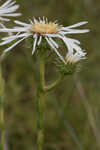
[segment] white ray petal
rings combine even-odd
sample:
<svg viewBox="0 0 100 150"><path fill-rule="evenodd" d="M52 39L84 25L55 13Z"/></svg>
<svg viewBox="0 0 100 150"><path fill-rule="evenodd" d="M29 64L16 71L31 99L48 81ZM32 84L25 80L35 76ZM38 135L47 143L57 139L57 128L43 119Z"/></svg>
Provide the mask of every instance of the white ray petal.
<svg viewBox="0 0 100 150"><path fill-rule="evenodd" d="M9 0L5 2L1 7L3 7L3 8L7 6L12 0Z"/></svg>
<svg viewBox="0 0 100 150"><path fill-rule="evenodd" d="M63 27L64 29L68 29L78 27L88 23L88 21L82 21L84 22L80 22L67 27Z"/></svg>
<svg viewBox="0 0 100 150"><path fill-rule="evenodd" d="M53 45L57 48L59 48L58 44L51 38L49 38L49 39Z"/></svg>
<svg viewBox="0 0 100 150"><path fill-rule="evenodd" d="M80 41L75 39L72 39L73 42L77 44L80 44ZM71 39L71 38L70 37L70 39Z"/></svg>
<svg viewBox="0 0 100 150"><path fill-rule="evenodd" d="M69 41L70 40L65 39L67 40L64 39L63 40L65 44L68 49L69 54L70 53L74 53L72 52L74 51L72 46Z"/></svg>
<svg viewBox="0 0 100 150"><path fill-rule="evenodd" d="M39 16L39 20L41 24L43 22Z"/></svg>
<svg viewBox="0 0 100 150"><path fill-rule="evenodd" d="M15 5L16 1L8 0L1 6L0 7L0 17L1 15L0 20L3 21L7 21L11 20L9 19L4 18L8 16L12 17L21 16L21 13L14 13L19 7L20 6L16 4Z"/></svg>
<svg viewBox="0 0 100 150"><path fill-rule="evenodd" d="M59 36L61 39L66 38L73 42L73 43L81 45L79 44L81 44L80 41L72 38L68 38L64 36L62 37L63 36Z"/></svg>
<svg viewBox="0 0 100 150"><path fill-rule="evenodd" d="M0 26L3 28L5 28L4 24L0 23Z"/></svg>
<svg viewBox="0 0 100 150"><path fill-rule="evenodd" d="M13 39L9 39L0 43L0 46L2 46L11 42L12 41L13 41L17 38L11 38Z"/></svg>
<svg viewBox="0 0 100 150"><path fill-rule="evenodd" d="M73 49L77 51L78 52L82 52L82 51L81 47L74 43L72 43L72 45Z"/></svg>
<svg viewBox="0 0 100 150"><path fill-rule="evenodd" d="M65 60L64 59L60 54L58 51L52 44L46 36L45 38L46 40L51 47L56 53L62 61L66 64Z"/></svg>
<svg viewBox="0 0 100 150"><path fill-rule="evenodd" d="M19 7L19 5L15 5L13 6L9 7L11 8L0 9L0 13L8 13L16 11Z"/></svg>
<svg viewBox="0 0 100 150"><path fill-rule="evenodd" d="M0 20L3 21L10 21L10 19L6 18L0 17Z"/></svg>
<svg viewBox="0 0 100 150"><path fill-rule="evenodd" d="M68 31L66 28L66 32L63 32L64 36L66 34L76 34L85 33L89 32L89 29L81 29L83 30L79 29L81 30L72 29L68 29Z"/></svg>
<svg viewBox="0 0 100 150"><path fill-rule="evenodd" d="M27 26L26 27L30 25L23 22L16 20L14 22L19 25L23 26Z"/></svg>
<svg viewBox="0 0 100 150"><path fill-rule="evenodd" d="M59 31L59 33L62 37L63 36L65 35L65 31L61 31L63 30Z"/></svg>
<svg viewBox="0 0 100 150"><path fill-rule="evenodd" d="M20 35L16 36L18 35L12 36L11 36L7 39L5 39L2 43L1 41L0 46L3 45L10 43L10 42L18 39L19 38L28 37L30 35L26 34L22 34Z"/></svg>
<svg viewBox="0 0 100 150"><path fill-rule="evenodd" d="M34 16L33 20L34 18L34 23L38 23L38 21Z"/></svg>
<svg viewBox="0 0 100 150"><path fill-rule="evenodd" d="M40 45L42 40L42 36L40 36L38 43L38 47Z"/></svg>
<svg viewBox="0 0 100 150"><path fill-rule="evenodd" d="M71 53L68 52L66 56L66 58L67 62L72 63L76 63L82 59L83 59L87 58L85 57L86 53L84 53L84 52L80 54L81 53L76 52L75 54Z"/></svg>
<svg viewBox="0 0 100 150"><path fill-rule="evenodd" d="M33 42L33 46L32 55L34 54L36 48L37 40L37 36L36 34L35 39Z"/></svg>
<svg viewBox="0 0 100 150"><path fill-rule="evenodd" d="M2 28L4 29L0 29L0 32L24 32L26 28L12 28L14 29Z"/></svg>
<svg viewBox="0 0 100 150"><path fill-rule="evenodd" d="M72 60L74 63L80 61L81 59L85 59L86 58L84 54L84 56L78 53L77 53L73 55Z"/></svg>
<svg viewBox="0 0 100 150"><path fill-rule="evenodd" d="M44 34L44 36L51 37L57 37L57 34Z"/></svg>
<svg viewBox="0 0 100 150"><path fill-rule="evenodd" d="M13 14L7 13L9 14L4 13L3 15L2 13L2 17L6 17L13 16L11 17L21 16L21 13L11 13Z"/></svg>
<svg viewBox="0 0 100 150"><path fill-rule="evenodd" d="M10 4L5 7L8 8L15 4L16 2L17 1L12 1L14 2L8 3Z"/></svg>
<svg viewBox="0 0 100 150"><path fill-rule="evenodd" d="M11 39L20 34L20 33L15 34L17 35L13 35L6 37L2 38L3 41Z"/></svg>
<svg viewBox="0 0 100 150"><path fill-rule="evenodd" d="M6 40L13 39L17 38L15 39L20 38L27 36L27 37L31 35L32 34L26 33L22 33L24 34L18 34L10 36L3 38L1 39L5 41Z"/></svg>
<svg viewBox="0 0 100 150"><path fill-rule="evenodd" d="M6 48L4 52L8 52L9 51L17 45L26 38L28 37L24 37L24 38L18 41L8 48L7 49Z"/></svg>
<svg viewBox="0 0 100 150"><path fill-rule="evenodd" d="M82 51L81 47L76 44L75 45L76 40L69 38L68 38L64 36L63 37L61 36L57 36L63 40L68 49L68 51L72 53L74 50L81 53ZM78 44L80 44L79 42ZM78 41L77 40L77 42L78 42Z"/></svg>
<svg viewBox="0 0 100 150"><path fill-rule="evenodd" d="M66 45L66 47L69 43L70 47L74 50L72 51L76 50L78 52L82 52L81 46L80 48L77 44L76 44L73 42L74 41L69 38L63 38Z"/></svg>

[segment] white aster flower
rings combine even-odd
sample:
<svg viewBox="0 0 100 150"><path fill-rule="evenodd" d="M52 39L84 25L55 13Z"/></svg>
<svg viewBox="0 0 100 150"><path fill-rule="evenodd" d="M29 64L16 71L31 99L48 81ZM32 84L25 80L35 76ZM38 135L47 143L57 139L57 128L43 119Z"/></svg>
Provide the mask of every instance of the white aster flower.
<svg viewBox="0 0 100 150"><path fill-rule="evenodd" d="M78 62L82 59L83 59L87 58L85 57L86 53L84 52L80 52L82 53L75 52L77 53L67 53L66 57L65 58L65 59L68 65L69 64L74 64Z"/></svg>
<svg viewBox="0 0 100 150"><path fill-rule="evenodd" d="M82 53L82 50L80 46L79 47L80 43L78 40L67 37L68 34L85 33L90 31L87 29L73 29L76 27L83 25L87 23L86 21L75 24L67 27L62 27L64 26L59 25L55 22L48 22L47 17L45 20L44 18L42 19L38 18L40 19L38 20L34 18L33 21L30 21L30 24L25 23L20 21L14 21L18 26L15 27L11 29L6 28L0 29L0 33L1 32L15 33L15 35L9 36L1 39L4 41L0 43L0 45L4 45L9 43L15 40L18 40L13 45L6 49L5 50L4 52L10 51L10 50L22 41L30 36L34 37L33 38L33 47L32 54L34 54L37 45L39 46L41 44L42 38L44 38L52 49L53 49L62 61L66 64L66 62L63 57L58 51L59 45L55 42L54 38L58 38L62 40L65 44L67 48L69 53L73 53L75 51L79 53L79 54Z"/></svg>
<svg viewBox="0 0 100 150"><path fill-rule="evenodd" d="M17 1L7 0L5 3L0 6L0 20L3 21L9 21L9 19L5 17L11 17L9 16L14 17L22 15L19 13L14 13L19 7L19 5L15 4L16 2ZM2 24L1 25L3 28Z"/></svg>

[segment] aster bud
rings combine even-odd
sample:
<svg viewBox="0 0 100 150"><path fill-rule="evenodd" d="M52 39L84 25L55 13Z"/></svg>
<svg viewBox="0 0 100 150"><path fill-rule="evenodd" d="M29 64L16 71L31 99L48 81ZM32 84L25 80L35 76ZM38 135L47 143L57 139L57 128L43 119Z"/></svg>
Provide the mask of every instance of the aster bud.
<svg viewBox="0 0 100 150"><path fill-rule="evenodd" d="M75 52L77 53L68 52L65 58L67 64L74 64L78 63L81 59L85 59L86 57L85 58L86 53L82 52Z"/></svg>
<svg viewBox="0 0 100 150"><path fill-rule="evenodd" d="M84 52L78 53L73 53L75 54L71 53L68 52L65 58L66 63L65 65L62 61L58 60L57 61L57 65L56 65L59 70L60 73L64 75L70 75L74 73L77 69L77 65L79 61L80 62L81 59L85 59L86 52L85 54Z"/></svg>
<svg viewBox="0 0 100 150"><path fill-rule="evenodd" d="M56 64L56 66L61 75L65 75L64 76L73 74L74 73L76 69L76 65L74 64L65 64L60 60L57 59Z"/></svg>

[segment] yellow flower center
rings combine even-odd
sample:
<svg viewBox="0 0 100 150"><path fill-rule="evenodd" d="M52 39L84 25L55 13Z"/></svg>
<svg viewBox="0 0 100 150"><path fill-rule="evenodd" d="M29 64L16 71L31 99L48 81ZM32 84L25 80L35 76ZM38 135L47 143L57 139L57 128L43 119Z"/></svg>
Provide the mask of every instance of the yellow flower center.
<svg viewBox="0 0 100 150"><path fill-rule="evenodd" d="M57 25L53 23L47 23L49 24L43 23L39 24L41 23L36 23L32 25L31 30L33 33L42 34L50 34L57 33L58 29L57 30Z"/></svg>

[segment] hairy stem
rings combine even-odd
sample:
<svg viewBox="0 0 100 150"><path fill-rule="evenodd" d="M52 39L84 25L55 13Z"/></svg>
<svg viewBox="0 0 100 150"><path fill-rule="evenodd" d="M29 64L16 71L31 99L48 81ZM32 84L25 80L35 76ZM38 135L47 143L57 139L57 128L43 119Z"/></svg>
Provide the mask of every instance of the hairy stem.
<svg viewBox="0 0 100 150"><path fill-rule="evenodd" d="M45 94L44 90L45 82L44 76L45 72L45 68L44 57L43 55L40 55L40 85L37 90L37 115L38 113L37 120L37 125L38 129L37 142L38 150L43 150L44 136L44 128L43 119L44 121L43 117L43 113L45 100L44 98Z"/></svg>
<svg viewBox="0 0 100 150"><path fill-rule="evenodd" d="M64 77L62 74L57 80L50 85L49 85L45 87L45 91L49 91L53 89L63 81Z"/></svg>
<svg viewBox="0 0 100 150"><path fill-rule="evenodd" d="M45 85L45 58L44 54L41 53L40 56L40 83L37 90L37 100L36 98L37 102L36 101L37 105L37 115L38 113L37 120L38 133L37 138L37 146L38 146L37 150L43 150L44 136L44 114L43 110L44 112L45 98L45 93L46 93L54 88L61 83L64 78L64 75L62 75L55 81L50 85L46 86Z"/></svg>
<svg viewBox="0 0 100 150"><path fill-rule="evenodd" d="M38 150L43 150L44 136L44 130L43 115L43 110L44 96L44 92L39 89L38 88L37 95L37 112L38 116L37 121L38 132L37 139Z"/></svg>
<svg viewBox="0 0 100 150"><path fill-rule="evenodd" d="M40 57L40 86L41 90L45 91L44 90L45 86L45 61L44 63L45 59L44 61L44 55L41 54Z"/></svg>

